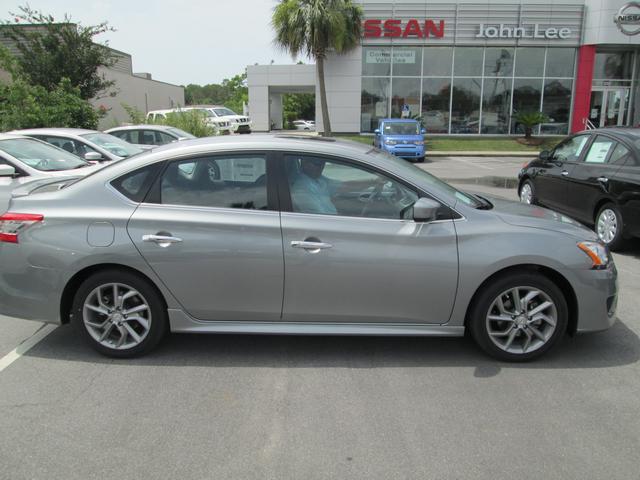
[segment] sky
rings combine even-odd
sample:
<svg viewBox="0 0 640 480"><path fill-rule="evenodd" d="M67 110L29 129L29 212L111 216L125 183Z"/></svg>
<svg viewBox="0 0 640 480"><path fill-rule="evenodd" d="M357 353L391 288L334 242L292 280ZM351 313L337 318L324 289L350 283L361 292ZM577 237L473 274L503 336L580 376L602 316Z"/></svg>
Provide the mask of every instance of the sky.
<svg viewBox="0 0 640 480"><path fill-rule="evenodd" d="M295 63L289 54L278 49L273 44L273 31L270 25L272 11L278 2L274 0L137 0L28 0L29 6L62 19L67 12L74 21L87 25L92 25L106 21L117 30L95 37L100 43L108 41L109 46L132 55L134 72L150 72L154 79L180 85L218 83L237 74L243 73L247 65L276 63L281 64ZM6 20L12 19L10 12L16 12L26 1L0 0L0 18Z"/></svg>

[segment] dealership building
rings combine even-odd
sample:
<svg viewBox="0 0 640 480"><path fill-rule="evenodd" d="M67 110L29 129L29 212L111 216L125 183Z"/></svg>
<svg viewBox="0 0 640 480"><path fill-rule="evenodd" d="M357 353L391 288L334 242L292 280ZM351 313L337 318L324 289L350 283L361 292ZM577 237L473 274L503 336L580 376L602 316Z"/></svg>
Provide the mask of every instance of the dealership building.
<svg viewBox="0 0 640 480"><path fill-rule="evenodd" d="M639 125L640 121L640 96L638 90L638 53L640 49L640 6L619 0L579 0L541 1L489 0L485 2L460 0L444 3L421 0L367 0L360 3L364 10L363 38L359 47L344 55L329 54L325 66L326 87L332 131L372 133L381 117L421 117L427 132L437 134L492 135L516 134L524 131L516 119L518 112L543 111L548 119L535 130L539 134L564 134L592 127ZM282 96L287 93L308 92L316 94L316 124L321 130L322 121L315 65L257 65L248 67L249 107L256 131L282 128Z"/></svg>

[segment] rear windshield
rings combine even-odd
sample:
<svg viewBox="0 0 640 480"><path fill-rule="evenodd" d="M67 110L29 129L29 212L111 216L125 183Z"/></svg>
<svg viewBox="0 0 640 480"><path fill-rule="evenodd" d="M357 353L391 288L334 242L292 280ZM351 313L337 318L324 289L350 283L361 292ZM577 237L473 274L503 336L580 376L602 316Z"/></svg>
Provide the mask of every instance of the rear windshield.
<svg viewBox="0 0 640 480"><path fill-rule="evenodd" d="M415 122L395 122L391 123L384 123L383 134L388 135L420 135L420 130L419 125Z"/></svg>
<svg viewBox="0 0 640 480"><path fill-rule="evenodd" d="M141 153L143 150L116 137L115 136L103 133L90 133L81 135L85 139L103 148L113 154L120 157L129 157Z"/></svg>
<svg viewBox="0 0 640 480"><path fill-rule="evenodd" d="M66 171L89 166L89 163L66 151L46 143L27 138L10 139L0 140L0 150L12 156L32 168L42 171Z"/></svg>

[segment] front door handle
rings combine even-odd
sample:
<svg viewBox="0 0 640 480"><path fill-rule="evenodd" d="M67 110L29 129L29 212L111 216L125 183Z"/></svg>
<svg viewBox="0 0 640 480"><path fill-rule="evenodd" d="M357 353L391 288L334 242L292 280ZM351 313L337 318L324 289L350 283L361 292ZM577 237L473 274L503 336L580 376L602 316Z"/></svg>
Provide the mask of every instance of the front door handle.
<svg viewBox="0 0 640 480"><path fill-rule="evenodd" d="M317 251L325 249L333 248L333 245L328 243L311 241L291 241L291 246L294 248L301 248L310 251Z"/></svg>
<svg viewBox="0 0 640 480"><path fill-rule="evenodd" d="M598 181L606 184L609 180L607 177L601 176L603 177L598 177L597 179Z"/></svg>
<svg viewBox="0 0 640 480"><path fill-rule="evenodd" d="M562 176L568 176L569 174L570 173L566 170L563 170L561 173Z"/></svg>
<svg viewBox="0 0 640 480"><path fill-rule="evenodd" d="M150 234L142 236L142 242L151 242L155 243L160 246L165 248L175 243L181 243L183 240L180 238L168 235L159 235Z"/></svg>

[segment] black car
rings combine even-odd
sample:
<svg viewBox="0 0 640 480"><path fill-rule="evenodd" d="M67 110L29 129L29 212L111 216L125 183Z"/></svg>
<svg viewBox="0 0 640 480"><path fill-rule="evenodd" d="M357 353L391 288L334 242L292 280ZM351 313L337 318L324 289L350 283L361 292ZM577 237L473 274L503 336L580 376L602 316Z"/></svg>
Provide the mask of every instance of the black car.
<svg viewBox="0 0 640 480"><path fill-rule="evenodd" d="M580 132L564 140L551 151L541 151L539 158L531 162L520 171L518 189L520 200L525 203L539 204L567 215L593 227L600 239L612 249L620 248L625 238L640 237L640 129L606 128Z"/></svg>

